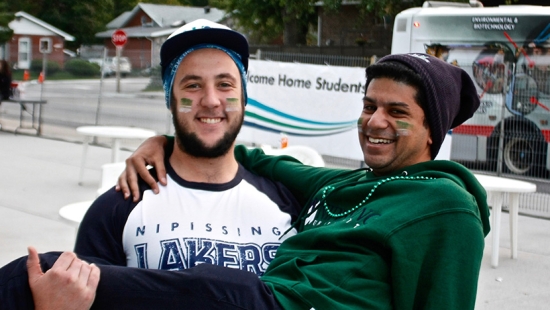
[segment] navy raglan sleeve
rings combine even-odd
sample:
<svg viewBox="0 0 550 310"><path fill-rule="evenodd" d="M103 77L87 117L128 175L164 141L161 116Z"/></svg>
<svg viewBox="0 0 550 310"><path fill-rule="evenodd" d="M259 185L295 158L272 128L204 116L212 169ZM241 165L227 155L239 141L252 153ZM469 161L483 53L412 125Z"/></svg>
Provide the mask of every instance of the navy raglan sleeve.
<svg viewBox="0 0 550 310"><path fill-rule="evenodd" d="M113 187L95 200L86 213L79 227L74 250L77 255L91 256L105 261L106 263L115 265L126 266L126 256L124 252L122 241L122 236L125 224L130 213L136 204L130 199L124 199L122 193L116 191Z"/></svg>

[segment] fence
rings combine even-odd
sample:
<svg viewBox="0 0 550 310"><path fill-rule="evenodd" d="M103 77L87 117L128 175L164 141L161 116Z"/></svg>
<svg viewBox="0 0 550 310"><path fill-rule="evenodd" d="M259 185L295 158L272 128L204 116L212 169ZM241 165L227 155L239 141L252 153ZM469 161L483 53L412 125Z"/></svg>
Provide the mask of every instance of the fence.
<svg viewBox="0 0 550 310"><path fill-rule="evenodd" d="M390 48L386 47L360 46L286 46L276 45L278 46L268 45L270 46L250 46L250 53L255 54L259 49L263 52L272 52L280 54L290 54L313 55L323 55L328 56L335 55L349 57L362 57L369 58L374 55L381 57L390 54Z"/></svg>
<svg viewBox="0 0 550 310"><path fill-rule="evenodd" d="M260 60L287 62L314 64L337 66L356 67L366 67L371 63L376 61L378 56L372 54L370 57L362 56L352 56L332 55L314 54L292 53L282 53L270 51L265 51L259 49L250 57Z"/></svg>

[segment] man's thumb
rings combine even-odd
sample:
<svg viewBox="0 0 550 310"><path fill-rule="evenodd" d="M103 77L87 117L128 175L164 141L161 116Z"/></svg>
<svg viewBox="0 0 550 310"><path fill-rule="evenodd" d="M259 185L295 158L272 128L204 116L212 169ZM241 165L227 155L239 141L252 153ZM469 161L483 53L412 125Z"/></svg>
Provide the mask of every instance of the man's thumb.
<svg viewBox="0 0 550 310"><path fill-rule="evenodd" d="M40 266L40 261L37 250L34 247L30 246L28 248L27 270L28 272L29 282L33 282L39 277L43 275L43 273Z"/></svg>

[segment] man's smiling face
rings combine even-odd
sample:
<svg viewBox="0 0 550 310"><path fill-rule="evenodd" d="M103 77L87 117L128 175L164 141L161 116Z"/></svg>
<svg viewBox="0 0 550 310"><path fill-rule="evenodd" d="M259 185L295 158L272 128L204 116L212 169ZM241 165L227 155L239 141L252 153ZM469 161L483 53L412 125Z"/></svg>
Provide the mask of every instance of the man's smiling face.
<svg viewBox="0 0 550 310"><path fill-rule="evenodd" d="M430 160L430 146L432 142L430 135L430 131L425 124L425 114L415 99L417 92L416 88L401 82L397 82L388 78L376 78L370 82L363 100L363 110L358 124L359 128L359 140L364 156L365 163L378 175L383 175L417 163Z"/></svg>
<svg viewBox="0 0 550 310"><path fill-rule="evenodd" d="M244 114L243 93L240 74L236 65L226 53L219 50L206 48L193 51L182 60L175 77L173 91L173 101L171 106L178 145L185 152L196 157L207 157L211 158L224 155L230 150L242 125Z"/></svg>

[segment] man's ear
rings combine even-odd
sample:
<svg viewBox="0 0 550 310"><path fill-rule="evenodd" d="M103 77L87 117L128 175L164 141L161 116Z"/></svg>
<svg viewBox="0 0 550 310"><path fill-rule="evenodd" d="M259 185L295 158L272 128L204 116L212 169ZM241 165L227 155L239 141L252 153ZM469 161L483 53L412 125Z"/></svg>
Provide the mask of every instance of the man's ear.
<svg viewBox="0 0 550 310"><path fill-rule="evenodd" d="M428 124L427 128L428 132L428 138L427 142L428 146L431 146L433 144L432 133L430 128ZM426 123L427 125L427 122Z"/></svg>

